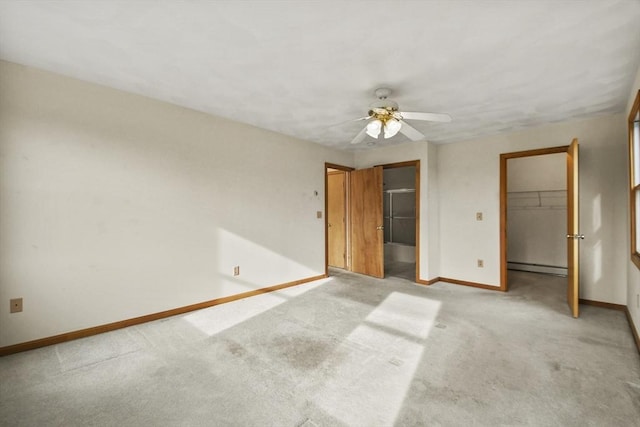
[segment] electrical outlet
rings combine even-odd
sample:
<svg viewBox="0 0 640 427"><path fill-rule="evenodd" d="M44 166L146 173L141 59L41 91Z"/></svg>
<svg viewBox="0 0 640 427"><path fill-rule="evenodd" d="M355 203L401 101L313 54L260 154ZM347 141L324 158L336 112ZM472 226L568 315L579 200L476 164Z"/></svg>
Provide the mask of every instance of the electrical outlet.
<svg viewBox="0 0 640 427"><path fill-rule="evenodd" d="M476 215L476 220L478 221L482 221L483 219L483 213L481 212L477 212Z"/></svg>
<svg viewBox="0 0 640 427"><path fill-rule="evenodd" d="M240 273L240 268L239 266L235 266L233 270L233 274L234 276L238 276Z"/></svg>
<svg viewBox="0 0 640 427"><path fill-rule="evenodd" d="M479 268L483 268L484 267L484 263L482 259L478 259L477 261L477 265Z"/></svg>
<svg viewBox="0 0 640 427"><path fill-rule="evenodd" d="M10 313L15 313L22 312L23 310L23 299L21 298L18 298L14 299L10 299Z"/></svg>

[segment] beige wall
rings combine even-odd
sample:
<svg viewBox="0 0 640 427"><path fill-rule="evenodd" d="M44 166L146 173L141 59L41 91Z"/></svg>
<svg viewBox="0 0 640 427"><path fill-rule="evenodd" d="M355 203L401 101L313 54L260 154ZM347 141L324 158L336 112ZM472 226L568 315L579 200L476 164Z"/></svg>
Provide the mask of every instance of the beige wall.
<svg viewBox="0 0 640 427"><path fill-rule="evenodd" d="M568 145L575 136L580 140L580 206L581 230L587 237L581 244L581 298L620 304L625 304L627 299L626 279L627 249L621 242L626 241L627 228L626 223L626 141L622 114L585 120L568 122L456 143L438 146L438 179L439 183L441 276L498 286L500 277L499 240L499 154L545 147ZM476 221L474 214L479 211L484 212L484 222ZM484 268L477 268L476 259L484 259Z"/></svg>
<svg viewBox="0 0 640 427"><path fill-rule="evenodd" d="M640 337L640 305L638 302L640 298L640 270L630 260L630 228L627 228L625 259L627 260L628 281L627 300L627 304L628 308L637 330L637 333ZM629 98L625 114L625 132L627 132L627 120L634 101L640 87L640 69L639 67ZM630 227L629 217L627 216L626 227ZM627 198L627 208L629 201ZM627 174L627 180L630 179ZM627 190L629 185L627 181Z"/></svg>
<svg viewBox="0 0 640 427"><path fill-rule="evenodd" d="M353 155L135 95L0 61L0 285L0 301L8 305L9 298L24 297L24 312L10 315L7 309L0 310L0 347L170 309L324 273L324 219L316 219L316 212L324 209L324 161L350 165ZM234 265L241 265L241 276L232 277Z"/></svg>

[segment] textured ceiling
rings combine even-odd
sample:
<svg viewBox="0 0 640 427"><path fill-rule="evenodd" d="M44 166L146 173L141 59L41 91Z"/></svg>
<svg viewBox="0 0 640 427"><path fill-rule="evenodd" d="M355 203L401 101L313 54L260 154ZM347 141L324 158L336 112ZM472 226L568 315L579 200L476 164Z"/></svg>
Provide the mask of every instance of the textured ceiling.
<svg viewBox="0 0 640 427"><path fill-rule="evenodd" d="M450 124L411 121L431 142L444 143L552 122L623 111L640 59L640 0L526 1L189 1L36 2L0 1L0 58L162 100L338 148L354 149L349 143L365 123L345 121L366 115L375 87L390 86L402 111L448 112L454 119ZM389 140L377 140L378 145L408 142L401 134ZM356 148L368 148L369 137Z"/></svg>

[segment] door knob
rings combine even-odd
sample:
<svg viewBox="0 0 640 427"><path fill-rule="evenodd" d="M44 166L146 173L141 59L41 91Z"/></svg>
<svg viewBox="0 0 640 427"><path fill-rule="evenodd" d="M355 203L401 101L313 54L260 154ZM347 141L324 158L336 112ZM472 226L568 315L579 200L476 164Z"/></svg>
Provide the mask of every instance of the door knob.
<svg viewBox="0 0 640 427"><path fill-rule="evenodd" d="M585 238L586 237L582 234L567 234L566 237L568 238L579 239L584 240Z"/></svg>
<svg viewBox="0 0 640 427"><path fill-rule="evenodd" d="M376 229L379 230L384 230L384 226L377 226Z"/></svg>

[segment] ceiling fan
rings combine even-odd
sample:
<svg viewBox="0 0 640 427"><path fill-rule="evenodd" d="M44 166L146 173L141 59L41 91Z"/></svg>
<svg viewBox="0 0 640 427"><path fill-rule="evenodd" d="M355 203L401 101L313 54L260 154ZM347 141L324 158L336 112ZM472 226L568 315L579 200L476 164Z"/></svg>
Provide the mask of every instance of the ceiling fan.
<svg viewBox="0 0 640 427"><path fill-rule="evenodd" d="M357 144L363 141L366 135L370 136L377 139L382 133L385 139L395 136L399 132L403 134L413 141L423 140L426 137L421 132L408 124L405 120L418 120L438 122L451 122L451 117L447 114L440 113L410 112L398 111L398 104L394 101L388 98L391 94L391 89L387 88L377 88L374 93L378 100L371 104L368 116L353 121L370 120L367 124L355 137L350 144Z"/></svg>

